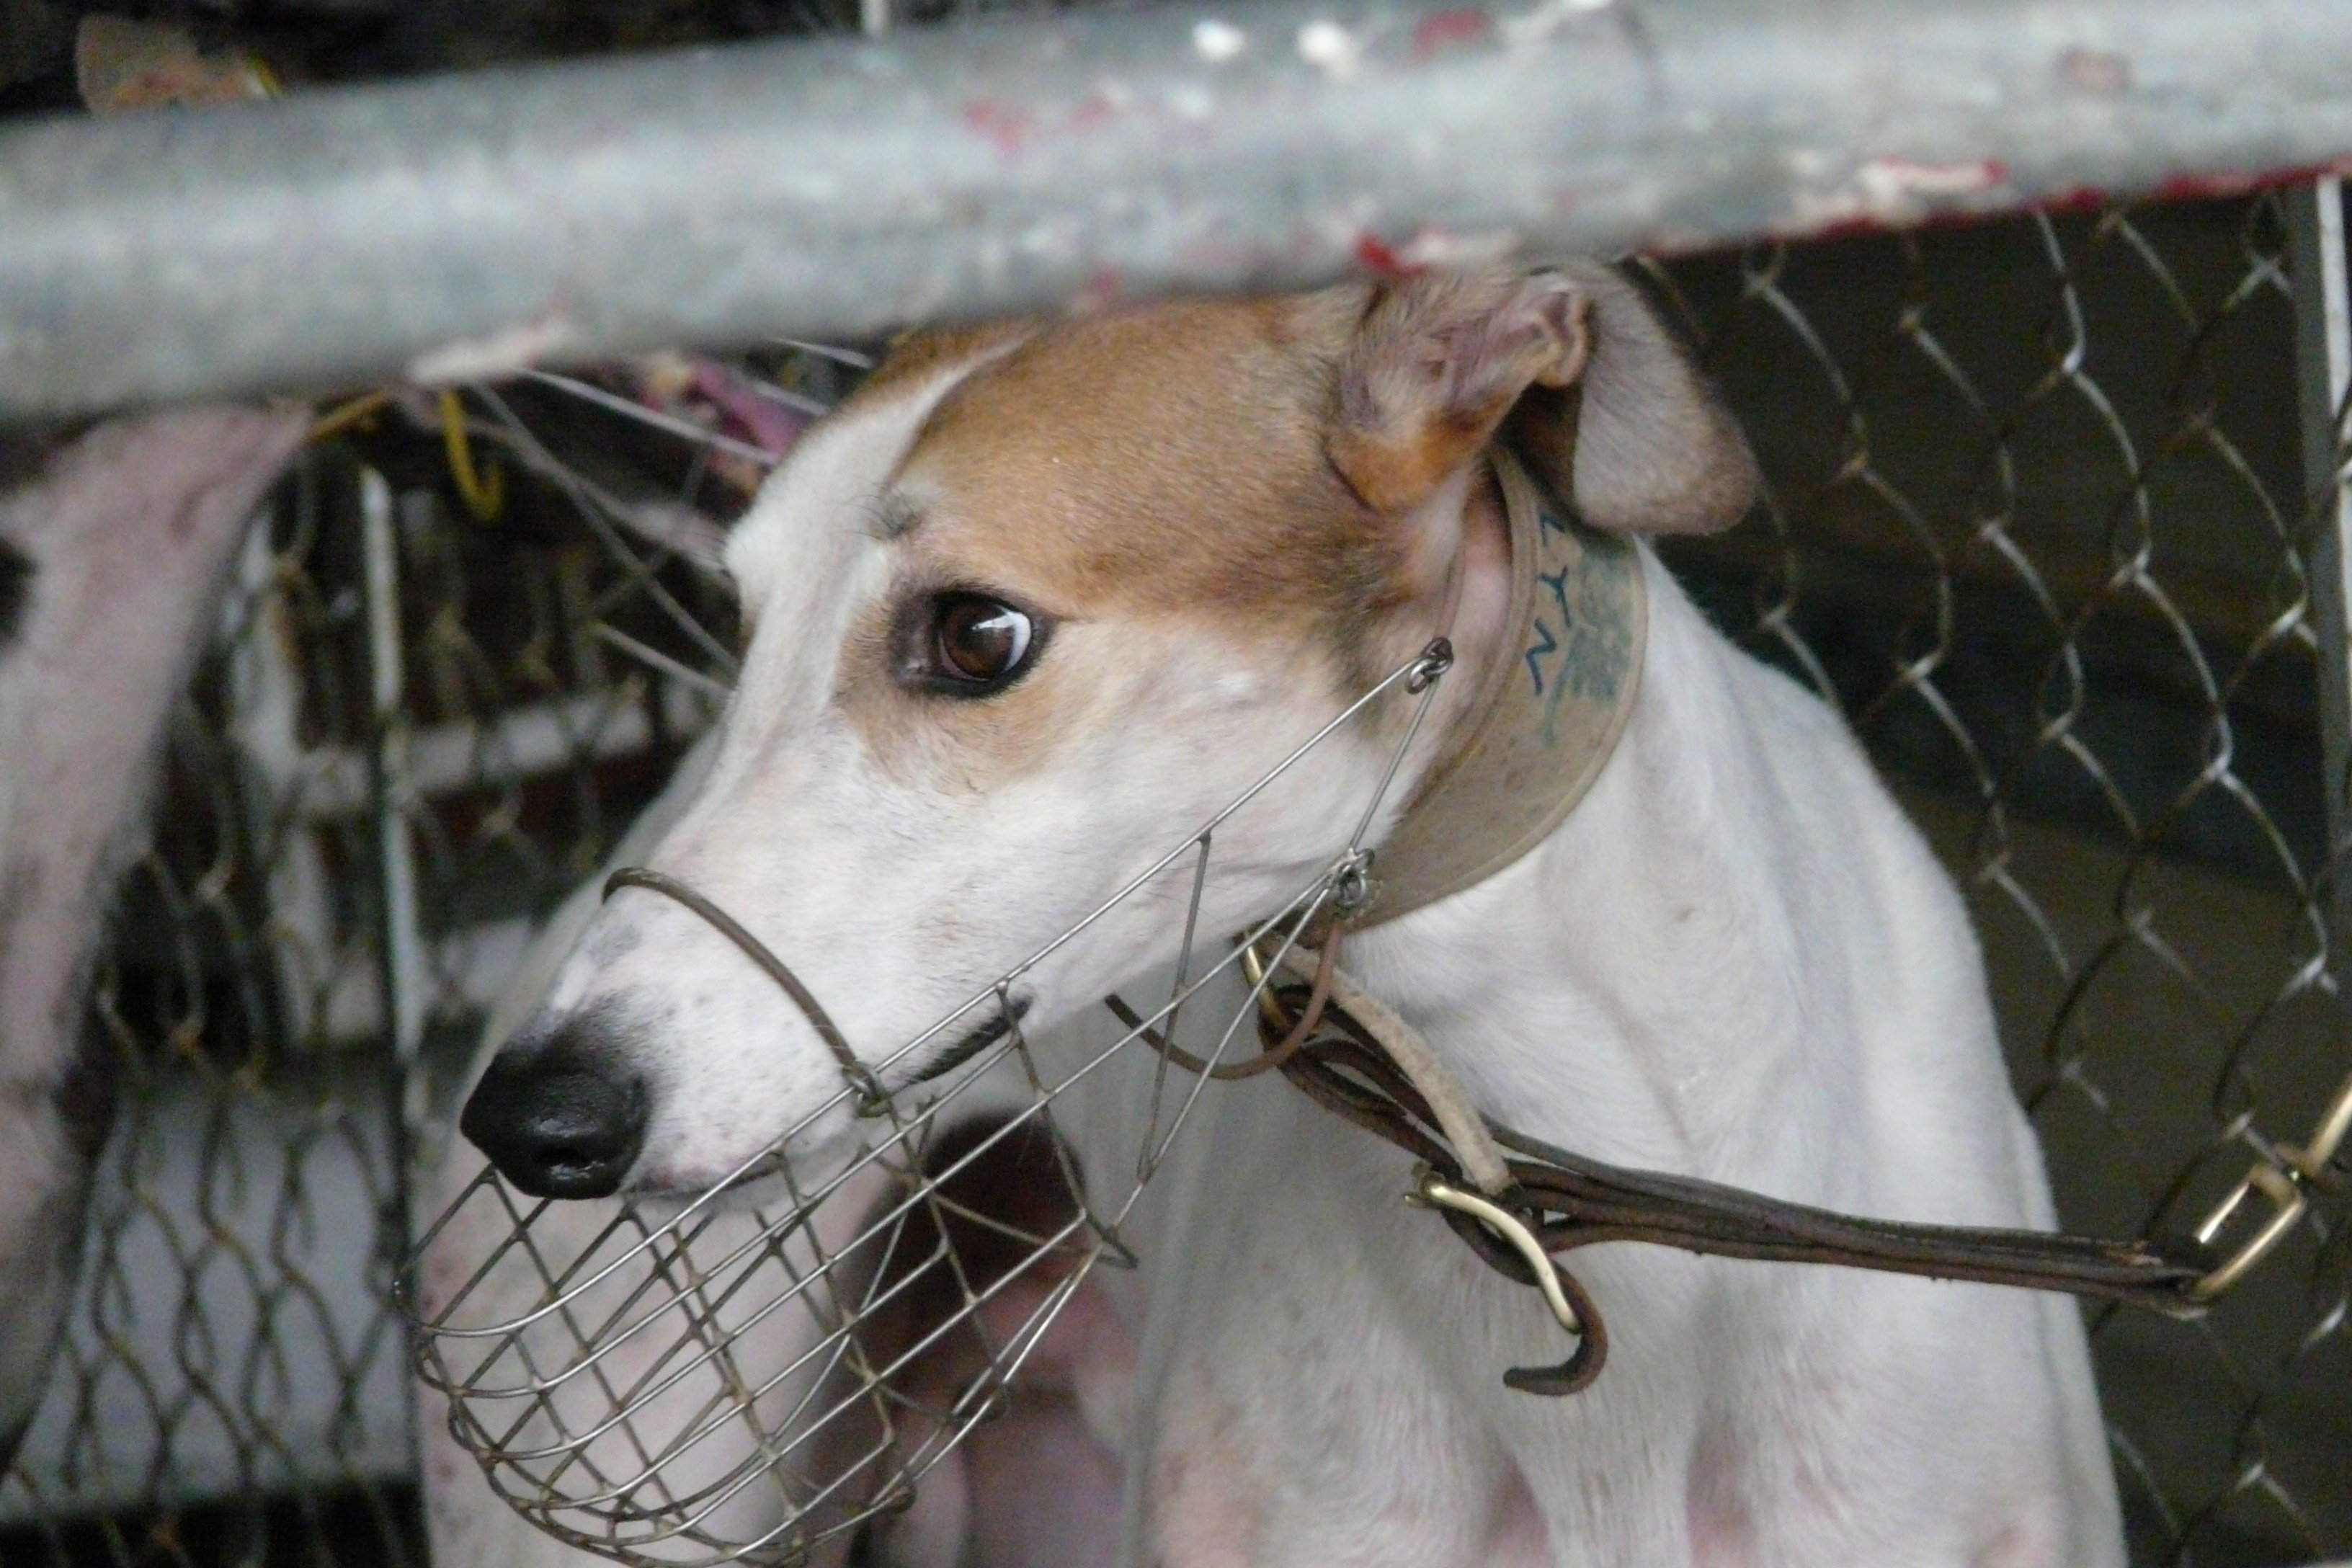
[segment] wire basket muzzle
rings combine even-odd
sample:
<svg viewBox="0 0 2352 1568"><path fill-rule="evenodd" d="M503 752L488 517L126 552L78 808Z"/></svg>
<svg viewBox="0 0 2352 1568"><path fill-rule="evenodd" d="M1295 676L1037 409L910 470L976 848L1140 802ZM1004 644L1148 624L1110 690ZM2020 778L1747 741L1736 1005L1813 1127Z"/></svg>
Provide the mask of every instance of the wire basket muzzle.
<svg viewBox="0 0 2352 1568"><path fill-rule="evenodd" d="M449 1429L506 1501L560 1540L630 1564L847 1563L860 1530L929 1529L919 1510L954 1509L960 1485L924 1486L982 1422L1039 1398L1081 1412L1099 1444L1120 1448L1133 1336L1098 1272L1135 1261L1124 1228L1212 1079L1182 1068L1230 1064L1255 1056L1267 994L1308 973L1307 938L1363 893L1376 793L1346 847L1265 919L1223 941L1200 930L1221 824L1423 661L1415 660L1373 689L1200 831L1029 963L1129 900L1146 900L1171 923L1162 1002L1031 1039L1013 999L1018 969L906 1047L877 1060L726 1184L684 1203L530 1199L478 1162L457 1173L457 1193L405 1272L398 1298L415 1325L421 1381L446 1400ZM989 1043L945 1075L901 1069L927 1041L974 1037ZM1387 792L1427 704L1433 676L1406 689L1418 698L1377 786Z"/></svg>
<svg viewBox="0 0 2352 1568"><path fill-rule="evenodd" d="M911 1503L917 1485L973 1424L993 1412L1111 1242L1087 1210L1076 1161L1045 1116L984 1108L944 1129L937 1116L856 1158L772 1209L719 1206L664 1221L612 1203L542 1204L520 1199L492 1171L477 1174L439 1228L425 1261L420 1367L425 1382L447 1396L452 1430L507 1501L558 1537L629 1563L801 1562L865 1521Z"/></svg>

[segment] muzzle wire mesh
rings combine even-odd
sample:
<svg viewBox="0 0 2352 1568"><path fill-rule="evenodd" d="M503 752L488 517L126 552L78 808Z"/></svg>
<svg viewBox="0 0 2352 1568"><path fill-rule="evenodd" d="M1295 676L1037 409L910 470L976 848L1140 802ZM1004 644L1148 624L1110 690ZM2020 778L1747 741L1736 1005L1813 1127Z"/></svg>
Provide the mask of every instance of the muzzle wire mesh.
<svg viewBox="0 0 2352 1568"><path fill-rule="evenodd" d="M1209 1060L1226 1060L1317 921L1362 899L1370 856L1365 847L1451 657L1442 641L1377 683L1192 835L1087 916L913 1039L866 1066L892 1091L873 1102L851 1080L723 1181L693 1198L601 1205L602 1222L574 1229L579 1205L522 1197L492 1168L472 1178L423 1241L400 1295L418 1331L420 1375L448 1400L451 1430L508 1502L562 1540L628 1563L794 1563L914 1501L916 1487L981 1422L1001 1408L1096 1266L1136 1261L1120 1230L1206 1082L1154 1063L1131 1168L1083 1172L1055 1110L1071 1089L1174 1029L1187 1006L1232 985L1248 951L1265 960L1239 1003L1216 1016ZM1221 827L1334 737L1367 722L1391 695L1412 704L1345 847L1275 911L1204 960L1201 915ZM1034 1048L1013 995L1024 975L1115 910L1138 900L1164 901L1181 931L1167 998L1108 1044L1055 1058ZM990 1021L992 1043L940 1075L940 1058ZM991 1105L1008 1078L1020 1088L1017 1104Z"/></svg>

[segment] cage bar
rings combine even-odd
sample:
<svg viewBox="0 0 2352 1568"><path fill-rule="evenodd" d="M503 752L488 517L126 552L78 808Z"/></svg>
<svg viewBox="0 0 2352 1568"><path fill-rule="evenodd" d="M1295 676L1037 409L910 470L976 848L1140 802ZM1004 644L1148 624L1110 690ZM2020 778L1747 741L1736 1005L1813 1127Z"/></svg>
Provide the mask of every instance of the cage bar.
<svg viewBox="0 0 2352 1568"><path fill-rule="evenodd" d="M2334 165L2352 153L2352 0L1976 0L1955 5L1854 5L1822 0L1388 0L1081 15L709 50L345 90L227 110L37 124L0 138L0 419L52 416L151 400L407 378L436 384L659 345L872 334L912 321L1090 305L1176 290L1293 288L1370 269L1505 256L1689 247L2116 195L2210 193Z"/></svg>

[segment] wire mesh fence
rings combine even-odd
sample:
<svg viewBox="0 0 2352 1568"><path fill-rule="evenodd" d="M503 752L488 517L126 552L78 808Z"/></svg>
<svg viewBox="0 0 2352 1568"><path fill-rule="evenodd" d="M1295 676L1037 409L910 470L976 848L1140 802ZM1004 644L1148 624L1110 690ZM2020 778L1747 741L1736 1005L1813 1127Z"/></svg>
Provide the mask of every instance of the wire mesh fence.
<svg viewBox="0 0 2352 1568"><path fill-rule="evenodd" d="M2313 563L2328 519L2304 498L2294 313L2282 197L2104 211L1702 260L1662 274L1746 416L1771 483L1764 514L1723 541L1677 556L1730 628L1843 707L1962 879L1984 939L2012 1071L2047 1147L2063 1216L2074 1227L2120 1234L2189 1226L2253 1157L2301 1135L2349 1068L2332 934L2339 858L2324 780ZM2345 1468L2352 1357L2343 1330L2351 1265L2340 1205L2315 1215L2292 1253L2200 1324L2097 1312L2093 1341L2139 1562L2292 1562L2352 1547L2352 1491Z"/></svg>
<svg viewBox="0 0 2352 1568"><path fill-rule="evenodd" d="M307 457L247 549L219 639L178 724L159 848L138 867L93 1013L131 1075L92 1215L80 1299L41 1418L0 1492L0 1554L11 1563L418 1563L404 1350L383 1298L406 1229L407 1158L534 925L589 871L713 714L730 666L732 608L700 561L776 450L857 374L857 357L774 344L730 362L675 359L375 407ZM2043 1134L2065 1220L2107 1234L2188 1224L2274 1139L2297 1137L2351 1063L2333 965L2336 841L2325 777L2313 553L2327 520L2305 498L2284 207L2271 197L2059 215L1709 257L1649 268L1739 408L1770 482L1759 513L1720 540L1677 545L1671 559L1722 625L1842 705L1962 881L1981 927L2016 1082ZM2352 1350L2343 1328L2352 1263L2341 1200L2320 1205L2280 1259L2203 1323L2095 1315L2094 1342L2138 1563L2282 1563L2352 1549Z"/></svg>
<svg viewBox="0 0 2352 1568"><path fill-rule="evenodd" d="M405 1342L384 1302L405 1233L407 1109L444 1061L462 1061L486 1006L544 914L597 860L716 710L706 666L723 661L730 609L689 555L695 521L740 504L748 475L721 471L705 445L665 434L647 469L635 466L625 420L576 428L530 403L528 387L451 408L383 409L341 444L313 447L247 543L219 638L176 722L157 847L131 878L115 949L98 981L92 1016L127 1073L121 1111L91 1208L81 1290L47 1401L0 1494L1 1555L10 1562L418 1563ZM593 449L595 479L548 454L545 439ZM468 490L446 456L468 426ZM394 478L370 481L361 452Z"/></svg>

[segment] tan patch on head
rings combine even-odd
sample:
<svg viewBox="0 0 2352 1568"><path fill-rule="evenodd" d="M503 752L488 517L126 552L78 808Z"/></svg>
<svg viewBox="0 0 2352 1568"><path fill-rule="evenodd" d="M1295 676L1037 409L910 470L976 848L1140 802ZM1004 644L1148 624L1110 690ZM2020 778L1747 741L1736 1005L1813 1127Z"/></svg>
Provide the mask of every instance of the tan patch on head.
<svg viewBox="0 0 2352 1568"><path fill-rule="evenodd" d="M914 545L922 557L977 574L979 581L1023 586L1064 616L1150 612L1236 620L1260 631L1270 616L1323 629L1373 608L1382 598L1395 554L1379 528L1322 455L1337 336L1326 300L1174 304L1054 328L980 370L940 403L901 469L900 486L928 514Z"/></svg>
<svg viewBox="0 0 2352 1568"><path fill-rule="evenodd" d="M933 409L877 502L878 531L891 541L893 589L863 613L845 647L836 694L879 763L893 775L971 791L1048 768L1066 747L1129 717L1158 678L1195 679L1202 660L1242 658L1343 696L1387 671L1395 609L1433 589L1416 578L1411 529L1371 509L1328 454L1343 363L1367 316L1367 290L1338 289L1304 297L1173 304L997 334L930 335L892 363L894 380L982 360ZM898 668L908 654L902 605L950 587L996 593L1057 623L1055 636L1029 678L993 696L966 701L910 689ZM1486 487L1473 488L1468 504L1482 526L1494 508Z"/></svg>
<svg viewBox="0 0 2352 1568"><path fill-rule="evenodd" d="M1358 306L1324 297L1168 305L1045 328L980 366L934 409L889 489L898 586L863 616L845 647L840 697L884 766L973 788L1047 764L1059 739L1118 718L1118 679L1206 644L1273 643L1286 665L1338 674L1401 578L1402 552L1324 458L1335 361ZM1055 637L1031 677L996 697L967 701L908 690L895 674L894 615L904 597L952 586L994 591L1055 619ZM916 351L931 366L949 363L951 345L928 342ZM965 337L951 351L968 359L1002 343Z"/></svg>
<svg viewBox="0 0 2352 1568"><path fill-rule="evenodd" d="M949 369L961 363L981 360L1011 347L1037 330L1035 322L1015 320L971 326L910 331L892 340L887 355L844 405L849 406L891 395L913 383Z"/></svg>

